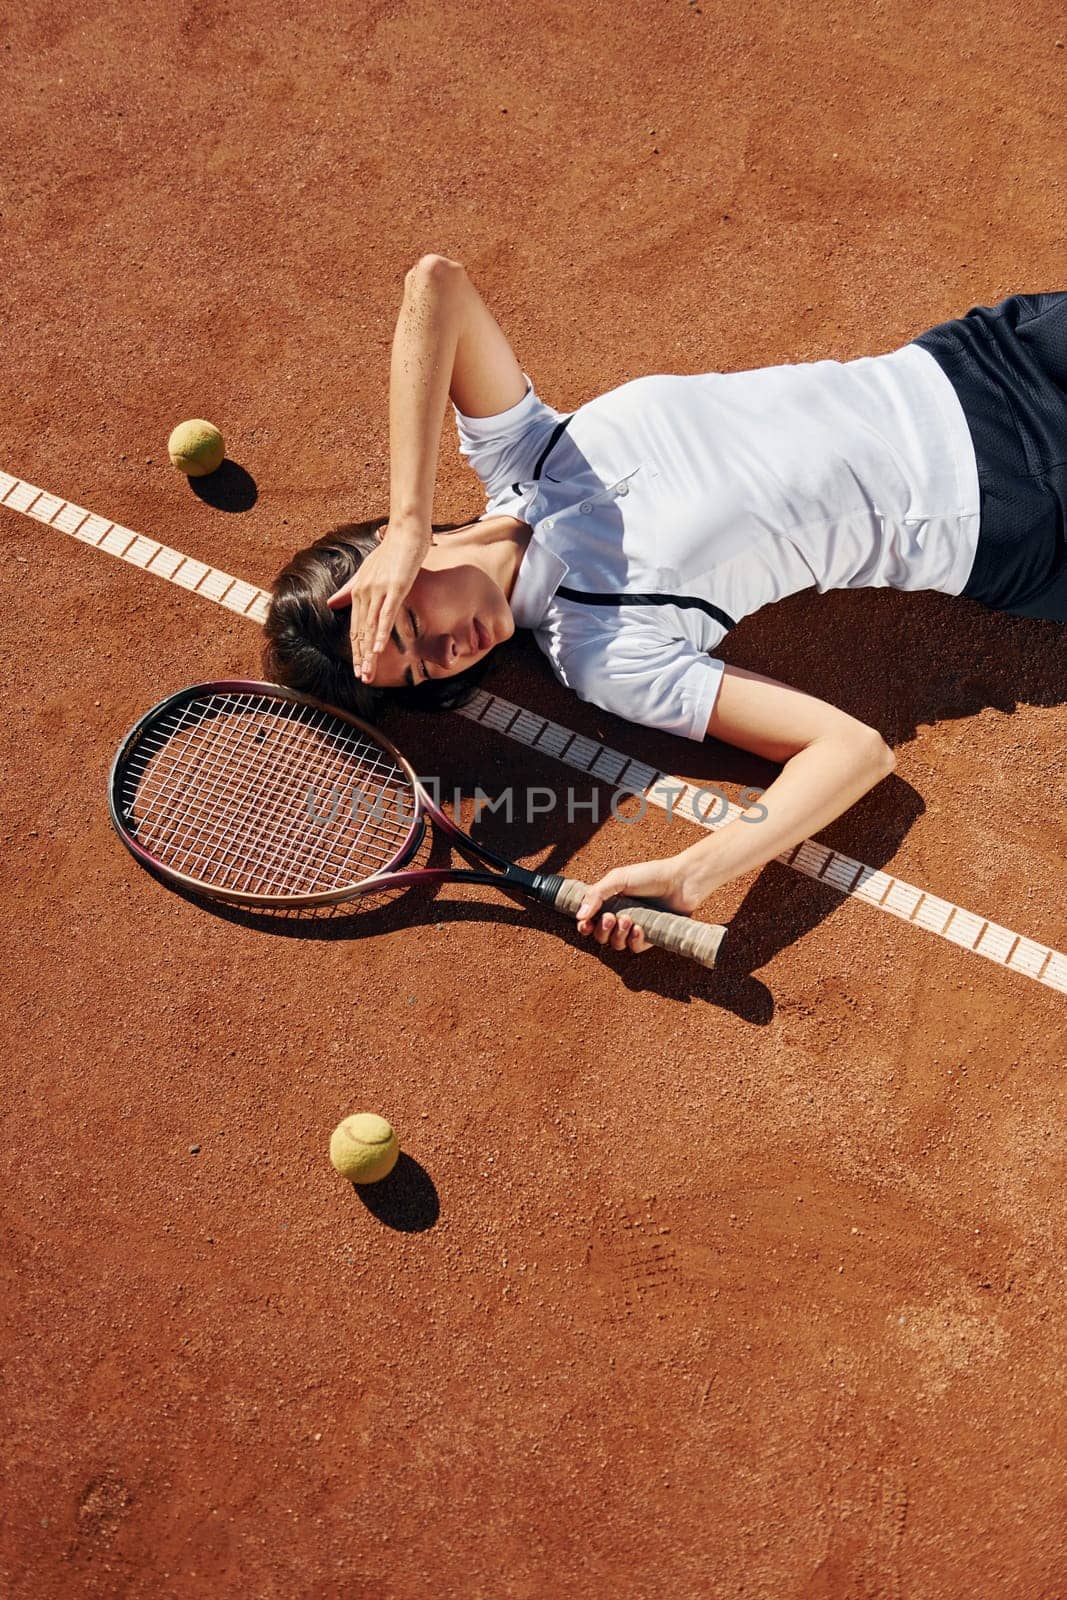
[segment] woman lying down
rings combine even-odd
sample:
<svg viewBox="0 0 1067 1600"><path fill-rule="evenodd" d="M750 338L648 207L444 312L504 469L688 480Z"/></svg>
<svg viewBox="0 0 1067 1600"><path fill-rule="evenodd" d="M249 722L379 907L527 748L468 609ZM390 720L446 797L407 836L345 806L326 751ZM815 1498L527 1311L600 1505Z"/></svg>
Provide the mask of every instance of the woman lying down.
<svg viewBox="0 0 1067 1600"><path fill-rule="evenodd" d="M276 580L266 629L268 677L374 721L390 698L428 710L456 706L471 693L488 657L520 628L530 629L564 685L613 714L693 740L713 736L782 766L759 802L759 826L735 820L673 856L616 868L593 885L579 915L579 930L621 951L649 948L639 927L600 908L615 893L636 894L690 914L715 890L823 829L893 769L894 757L878 731L811 695L716 659L713 652L737 620L798 590L887 586L960 595L1017 616L1067 621L1067 293L1017 295L938 326L888 354L735 372L639 377L563 415L541 400L462 265L434 254L408 271L390 360L390 516L337 528L297 554ZM462 450L486 488L487 510L477 520L445 531L430 522L441 428L450 396Z"/></svg>

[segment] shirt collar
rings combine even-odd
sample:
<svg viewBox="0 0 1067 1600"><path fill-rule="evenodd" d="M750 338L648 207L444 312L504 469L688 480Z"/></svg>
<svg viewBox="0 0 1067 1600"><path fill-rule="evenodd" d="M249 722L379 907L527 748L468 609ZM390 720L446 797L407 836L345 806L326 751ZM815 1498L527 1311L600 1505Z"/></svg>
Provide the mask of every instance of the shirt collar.
<svg viewBox="0 0 1067 1600"><path fill-rule="evenodd" d="M509 602L516 626L533 629L540 624L556 591L569 569L567 563L541 543L534 532L523 556Z"/></svg>

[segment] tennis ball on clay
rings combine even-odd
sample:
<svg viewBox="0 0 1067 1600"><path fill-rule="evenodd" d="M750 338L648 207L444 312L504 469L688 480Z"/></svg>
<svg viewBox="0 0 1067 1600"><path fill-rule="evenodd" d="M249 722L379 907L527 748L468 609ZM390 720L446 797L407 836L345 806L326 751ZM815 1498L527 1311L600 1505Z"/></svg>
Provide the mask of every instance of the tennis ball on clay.
<svg viewBox="0 0 1067 1600"><path fill-rule="evenodd" d="M334 1130L330 1140L330 1160L339 1174L354 1183L363 1184L375 1182L387 1176L395 1167L399 1154L399 1146L396 1134L389 1122L377 1114L364 1112L346 1117Z"/></svg>
<svg viewBox="0 0 1067 1600"><path fill-rule="evenodd" d="M219 467L225 457L225 447L221 431L211 423L202 419L191 419L178 424L171 433L168 442L168 453L173 466L188 476L196 477L208 475Z"/></svg>

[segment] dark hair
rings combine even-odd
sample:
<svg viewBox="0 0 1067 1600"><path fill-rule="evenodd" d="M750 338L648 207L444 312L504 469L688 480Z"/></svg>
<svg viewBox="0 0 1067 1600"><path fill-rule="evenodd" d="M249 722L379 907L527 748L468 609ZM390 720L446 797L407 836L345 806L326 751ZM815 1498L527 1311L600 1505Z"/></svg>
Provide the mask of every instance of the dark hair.
<svg viewBox="0 0 1067 1600"><path fill-rule="evenodd" d="M350 609L330 609L326 600L358 571L364 559L378 547L376 531L389 523L388 515L359 522L341 524L295 554L274 580L266 623L263 668L266 677L370 721L380 721L390 702L425 711L449 710L469 700L488 665L487 659L453 676L410 687L384 689L362 683L353 671L350 649ZM433 525L435 532L447 532L468 524Z"/></svg>

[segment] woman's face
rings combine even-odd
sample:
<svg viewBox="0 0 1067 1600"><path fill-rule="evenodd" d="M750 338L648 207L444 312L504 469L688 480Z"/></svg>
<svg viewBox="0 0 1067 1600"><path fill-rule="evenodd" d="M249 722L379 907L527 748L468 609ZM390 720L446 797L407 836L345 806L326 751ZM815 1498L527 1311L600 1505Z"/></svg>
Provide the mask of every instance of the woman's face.
<svg viewBox="0 0 1067 1600"><path fill-rule="evenodd" d="M484 571L469 562L460 562L455 565L422 567L396 619L390 641L378 657L373 680L375 687L413 686L430 679L448 678L482 661L492 648L512 637L516 627L504 590Z"/></svg>

